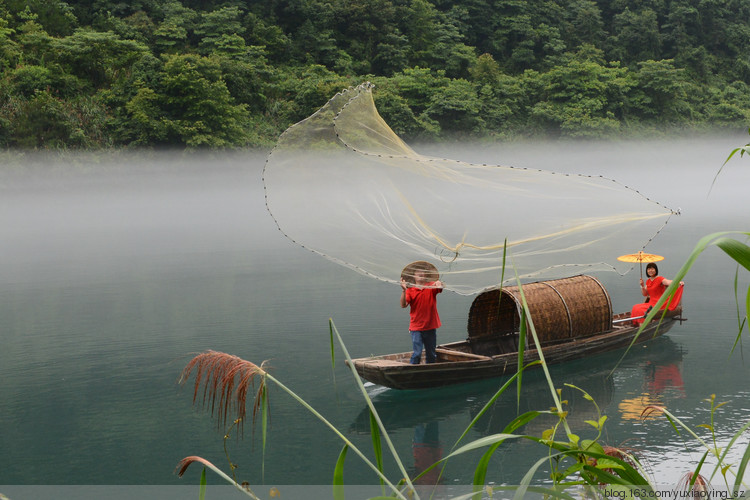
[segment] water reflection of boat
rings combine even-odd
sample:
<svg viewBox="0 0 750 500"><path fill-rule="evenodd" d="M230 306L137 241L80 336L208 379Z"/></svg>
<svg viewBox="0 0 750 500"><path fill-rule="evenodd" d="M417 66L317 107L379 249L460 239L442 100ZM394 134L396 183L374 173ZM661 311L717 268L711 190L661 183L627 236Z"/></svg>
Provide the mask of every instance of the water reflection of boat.
<svg viewBox="0 0 750 500"><path fill-rule="evenodd" d="M380 391L371 399L389 434L411 429L413 433L413 477L422 472L430 458L441 459L450 452L456 440L499 388L502 381L490 379L468 384L428 389L421 391ZM637 377L636 386L649 387L653 380L652 373L660 367L680 363L684 353L682 346L664 335L634 349L622 360L621 353L612 352L604 354L595 360L578 360L550 368L556 388L560 388L569 427L576 435L587 436L593 432L589 422L598 419L597 407L605 414L612 416L617 410L617 403L614 398L622 377ZM515 385L508 388L476 422L469 436L464 438L463 445L475 438L504 432L506 427L517 415L530 411L550 409L553 405L548 383L541 370L524 374L520 401L517 397ZM497 455L496 472L509 477L517 477L529 464L516 463L514 451L534 444L529 441L519 440L506 443L508 452ZM515 432L539 437L558 422L557 416L542 414ZM365 435L370 433L369 407L365 405L348 429L350 433ZM442 484L451 484L450 477L463 477L467 474L460 460L444 471ZM586 392L597 405L584 398L582 392L565 384L572 384ZM618 367L614 377L612 369Z"/></svg>
<svg viewBox="0 0 750 500"><path fill-rule="evenodd" d="M407 352L355 359L353 363L360 376L376 384L397 389L419 389L467 382L510 374L517 370L522 304L525 298L547 364L560 363L591 356L655 338L667 332L676 320L681 320L681 304L671 303L664 322L653 321L636 337L639 327L632 322L629 312L613 315L610 297L603 285L593 277L584 275L523 285L489 290L478 295L472 304L469 315L467 340L440 345L437 350L437 363L409 365L411 353ZM525 349L524 358L526 363L540 358L536 349Z"/></svg>
<svg viewBox="0 0 750 500"><path fill-rule="evenodd" d="M453 386L407 392L386 390L373 397L373 403L388 432L415 427L426 422L447 420L459 415L472 419L477 415L499 387L496 380L481 380L469 385ZM585 401L577 390L562 386L564 382L570 383L587 392L602 410L612 403L615 382L612 376L612 369L621 361L619 353L603 354L594 364L589 360L577 360L562 366L552 368L551 373L557 387L562 387L562 399L567 401L570 418L574 429L578 420L582 423L592 417L584 408L592 408L590 403ZM478 421L475 428L481 435L501 432L515 415L527 411L549 409L553 403L547 382L542 372L528 372L524 377L520 404L516 397L515 387L509 388ZM642 373L642 385L648 387L652 379L651 374L659 367L682 362L683 348L668 337L660 337L635 350L619 364L618 373ZM365 406L350 427L350 432L365 434L370 432L369 408Z"/></svg>
<svg viewBox="0 0 750 500"><path fill-rule="evenodd" d="M602 412L612 416L613 410L607 410L613 403L616 382L612 370L614 366L618 366L617 374L636 373L642 380L641 385L648 388L653 380L652 374L655 370L680 363L684 352L681 346L668 337L659 337L646 345L640 346L632 352L630 357L618 365L620 358L619 353L611 353L603 355L601 361L594 365L588 360L579 360L565 366L563 379L558 380L558 373L552 373L556 386L561 388L560 399L566 402L567 422L575 433L590 429L587 420L597 420L596 407L589 401L583 398L581 392L570 387L564 386L562 382L569 382L589 394ZM554 404L543 376L536 374L538 382L532 385L523 380L526 387L519 404L512 398L500 399L477 423L477 430L483 435L502 432L509 421L508 415L513 415L527 411L548 409ZM556 423L557 417L550 415L541 415L524 427L524 433L539 435L543 431ZM470 408L472 419L480 408ZM622 412L622 403L617 403L618 408ZM641 407L636 418L640 418Z"/></svg>
<svg viewBox="0 0 750 500"><path fill-rule="evenodd" d="M438 485L441 481L441 470L438 466L428 471L428 468L439 461L443 458L443 448L439 433L439 421L435 420L431 420L423 423L417 424L414 429L414 435L412 443L412 448L414 463L414 476L418 478L413 483L420 485Z"/></svg>
<svg viewBox="0 0 750 500"><path fill-rule="evenodd" d="M618 405L618 409L622 418L626 420L637 420L641 418L646 407L653 405L662 405L666 403L665 398L671 396L679 398L685 398L685 390L682 375L681 364L684 352L681 348L676 348L657 358L647 360L643 367L644 380L643 385L643 392L635 397L623 399Z"/></svg>

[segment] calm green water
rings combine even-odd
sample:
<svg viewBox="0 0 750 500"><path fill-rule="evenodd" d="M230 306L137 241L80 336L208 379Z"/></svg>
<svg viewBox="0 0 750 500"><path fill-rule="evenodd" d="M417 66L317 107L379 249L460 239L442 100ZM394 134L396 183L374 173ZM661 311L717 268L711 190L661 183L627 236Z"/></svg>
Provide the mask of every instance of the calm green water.
<svg viewBox="0 0 750 500"><path fill-rule="evenodd" d="M398 307L399 287L368 279L306 251L285 240L265 211L261 181L262 155L242 156L147 162L125 160L101 173L79 166L68 176L63 165L22 178L5 172L0 190L0 451L0 484L52 485L101 484L142 485L197 484L198 467L179 480L173 471L179 459L198 454L227 469L221 432L208 412L192 408L192 390L176 386L178 376L192 354L207 349L225 351L258 363L269 359L275 374L365 449L369 449L366 407L344 367L340 350L332 370L328 342L328 318L333 318L354 357L409 349L406 313ZM710 422L706 399L712 394L729 403L719 411L715 425L725 440L750 418L748 371L739 351L729 356L738 329L732 284L735 266L715 247L704 254L689 275L684 300L686 322L661 339L631 353L611 377L607 377L620 354L604 355L551 370L558 387L570 382L588 391L608 418L604 442L637 448L659 484L671 485L703 455L691 440L685 447L666 421L636 419L643 405L659 401L692 426ZM683 213L674 218L647 250L669 257L659 267L666 277L677 271L700 237L717 230L748 229L750 166L745 158L731 163L707 197L712 178L731 148L747 141L742 137L640 144L527 145L510 147L422 148L441 156L610 176ZM264 477L260 436L246 424L244 441L228 441L239 479L256 484L328 484L341 446L327 429L281 391L271 390L271 425ZM402 458L411 471L448 453L466 426L503 380L418 392L371 390ZM489 472L492 482L515 484L546 451L530 443L517 441L500 449ZM438 299L444 325L439 341L463 340L470 298L448 293ZM609 290L616 310L627 310L639 299L637 267L633 273L598 276ZM469 433L471 439L501 431L518 409L509 393ZM538 372L525 377L521 411L550 407L547 385ZM573 430L592 438L587 421L595 416L595 407L567 389ZM470 483L474 464L470 456L450 462L442 480L445 485ZM347 460L346 481L354 485L377 482L351 452ZM550 422L533 421L525 432L539 435ZM607 259L636 250L624 242ZM392 478L399 477L392 461L386 462ZM747 290L747 274L741 277L741 290Z"/></svg>

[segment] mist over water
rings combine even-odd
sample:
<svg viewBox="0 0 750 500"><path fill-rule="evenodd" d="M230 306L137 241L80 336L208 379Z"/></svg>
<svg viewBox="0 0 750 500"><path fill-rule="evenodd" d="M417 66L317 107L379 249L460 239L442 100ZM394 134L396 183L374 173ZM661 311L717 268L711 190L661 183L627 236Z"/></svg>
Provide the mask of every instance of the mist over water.
<svg viewBox="0 0 750 500"><path fill-rule="evenodd" d="M191 354L207 349L222 350L257 363L270 358L275 374L367 450L371 439L361 431L364 406L338 355L332 371L327 319L333 317L353 357L409 350L406 315L398 306L398 288L360 275L304 250L284 238L265 209L261 174L266 155L255 152L220 155L120 155L95 161L79 158L4 166L0 172L0 346L0 484L197 484L198 468L181 481L172 472L180 458L199 454L226 469L222 435L209 413L191 408L192 389L179 389L175 382ZM737 333L737 312L732 286L736 266L715 247L704 253L688 276L684 304L689 321L672 329L665 341L633 353L612 379L605 376L620 356L612 355L553 368L553 377L589 389L609 418L607 439L612 445L636 439L660 482L673 485L687 468L680 465L700 458L701 449L685 450L666 422L643 422L628 417L645 395L658 399L691 423L708 423L706 399L712 393L727 404L716 424L727 437L748 419L746 368L739 354L729 355ZM420 153L463 160L610 177L680 212L646 249L668 257L658 266L667 278L678 270L701 237L719 230L748 230L750 160L737 158L728 164L709 193L714 176L732 149L748 141L741 136L645 142L416 145ZM278 391L271 391L272 421L264 477L260 477L261 443L247 422L244 441L231 443L232 459L240 465L240 478L255 484L328 484L341 446L318 422ZM498 385L496 380L417 393L386 391L374 398L405 461L414 466L414 441L432 435L445 453ZM514 485L545 451L519 442L498 456L490 480ZM441 318L440 343L464 339L470 298L447 293L439 298ZM624 276L611 272L600 275L618 312L639 301L637 267ZM513 396L498 403L471 438L498 431L516 414ZM547 409L544 382L537 373L526 378L526 409ZM473 470L469 459L450 463L446 476L448 483L469 484ZM373 484L376 478L352 458L347 463L347 483ZM576 400L583 434L592 408ZM616 255L638 251L622 241L622 251L602 258L617 266ZM673 378L655 384L654 374L669 369ZM747 275L743 275L739 290L747 290Z"/></svg>

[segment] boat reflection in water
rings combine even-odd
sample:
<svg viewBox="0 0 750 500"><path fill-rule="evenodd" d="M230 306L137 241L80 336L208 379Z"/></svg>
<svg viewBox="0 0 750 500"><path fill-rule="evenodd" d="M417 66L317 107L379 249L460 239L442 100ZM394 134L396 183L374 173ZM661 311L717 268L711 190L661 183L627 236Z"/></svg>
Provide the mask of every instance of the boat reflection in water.
<svg viewBox="0 0 750 500"><path fill-rule="evenodd" d="M619 412L623 419L638 418L646 401L658 401L662 395L684 394L680 370L684 350L669 337L659 337L633 349L620 364L622 351L603 354L587 360L581 360L550 368L555 387L560 389L560 395L571 431L582 436L589 436L593 429L587 421L596 421L600 416L597 409L611 417ZM446 387L409 391L377 389L372 397L374 405L388 432L392 435L406 429L412 430L413 463L410 472L415 477L452 451L455 442L507 378ZM506 427L516 416L529 411L544 411L552 408L554 404L547 382L541 370L535 370L524 374L520 402L513 383L478 419L471 431L460 444L466 444L473 439L504 432ZM517 463L513 451L521 447L540 446L530 440L512 440L506 442L493 459L494 476L499 473L502 477L520 477L532 464ZM442 466L436 467L417 480L415 484L450 484L457 477L466 477L466 471L477 462L473 455L466 460L450 460L444 472ZM642 377L643 396L621 402L613 401L618 385L618 377ZM555 415L543 414L516 430L516 434L539 436L560 421ZM350 433L366 434L370 432L369 408L365 405L350 427ZM583 397L581 390L593 398L595 404ZM618 446L619 442L601 443ZM617 366L613 376L612 369Z"/></svg>
<svg viewBox="0 0 750 500"><path fill-rule="evenodd" d="M685 398L686 395L682 375L682 361L685 351L679 346L675 346L675 349L666 351L658 358L648 360L644 366L644 373L643 392L638 396L622 400L618 405L621 418L625 420L638 420L642 418L642 414L646 407L653 405L664 406L666 397L677 398Z"/></svg>
<svg viewBox="0 0 750 500"><path fill-rule="evenodd" d="M442 483L441 470L440 466L425 472L428 468L443 458L443 446L439 436L439 420L432 420L425 423L417 424L414 429L414 434L412 445L414 464L412 477L416 477L413 484L424 485L435 485Z"/></svg>

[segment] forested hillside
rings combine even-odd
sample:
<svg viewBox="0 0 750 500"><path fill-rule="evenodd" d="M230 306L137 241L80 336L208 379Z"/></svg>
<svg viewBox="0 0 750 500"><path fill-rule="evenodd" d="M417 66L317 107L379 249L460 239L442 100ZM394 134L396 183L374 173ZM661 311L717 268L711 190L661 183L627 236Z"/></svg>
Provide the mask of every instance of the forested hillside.
<svg viewBox="0 0 750 500"><path fill-rule="evenodd" d="M375 101L385 120L406 139L534 136L597 137L707 128L746 129L750 118L750 0L264 0L260 1L94 0L0 0L0 145L5 148L88 148L134 146L212 147L268 146L289 125L309 115L340 89L368 80L376 84Z"/></svg>

